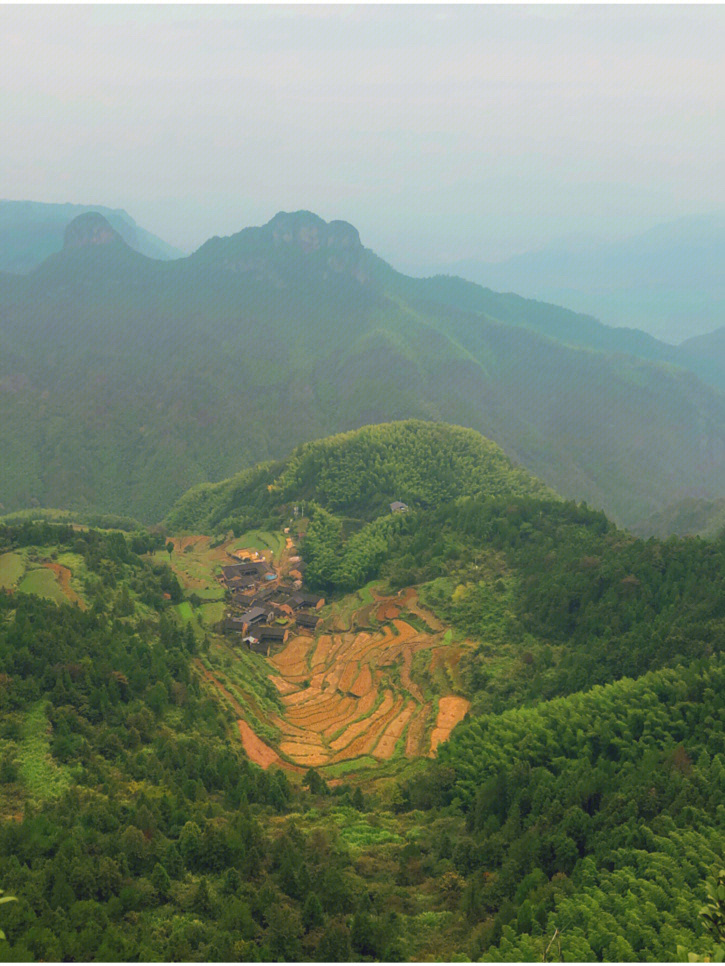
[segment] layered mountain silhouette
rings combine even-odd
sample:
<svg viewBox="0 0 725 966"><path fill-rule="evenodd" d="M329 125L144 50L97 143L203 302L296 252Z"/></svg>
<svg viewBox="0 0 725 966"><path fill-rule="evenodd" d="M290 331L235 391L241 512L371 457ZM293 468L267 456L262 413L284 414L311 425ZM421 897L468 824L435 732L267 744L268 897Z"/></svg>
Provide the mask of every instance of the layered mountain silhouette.
<svg viewBox="0 0 725 966"><path fill-rule="evenodd" d="M518 255L496 264L472 260L455 262L449 270L483 285L561 304L580 312L590 313L613 325L639 328L674 343L721 326L725 310L725 214L680 218L617 242L590 241L586 244L560 244Z"/></svg>
<svg viewBox="0 0 725 966"><path fill-rule="evenodd" d="M85 213L95 213L103 216L130 247L151 258L166 260L181 257L183 253L139 226L125 211L106 208L71 204L53 204L28 201L14 201L0 200L0 271L23 273L30 272L49 256L62 249L65 229L71 221Z"/></svg>
<svg viewBox="0 0 725 966"><path fill-rule="evenodd" d="M454 278L413 279L400 274L363 246L353 226L303 212L279 213L265 226L210 240L191 256L167 262L153 260L132 249L107 220L85 214L68 227L63 248L26 276L0 275L0 499L6 511L29 505L111 510L156 521L191 484L223 478L260 460L281 457L300 442L368 424L408 418L451 422L476 429L560 493L606 508L620 522L633 523L684 497L712 499L725 495L725 397L716 387L720 375L688 371L674 349L636 332L623 336L593 320L553 306L492 292Z"/></svg>

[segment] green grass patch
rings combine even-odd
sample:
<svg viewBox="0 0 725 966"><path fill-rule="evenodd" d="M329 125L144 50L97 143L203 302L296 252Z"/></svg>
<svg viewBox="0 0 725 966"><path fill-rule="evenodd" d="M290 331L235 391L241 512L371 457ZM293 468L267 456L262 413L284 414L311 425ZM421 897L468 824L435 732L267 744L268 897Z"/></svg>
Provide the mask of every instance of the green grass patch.
<svg viewBox="0 0 725 966"><path fill-rule="evenodd" d="M187 601L184 601L174 607L180 618L186 623L193 622L194 620L194 611L191 603Z"/></svg>
<svg viewBox="0 0 725 966"><path fill-rule="evenodd" d="M23 725L23 739L19 747L20 776L31 795L38 800L45 800L59 796L67 789L70 783L70 777L67 770L55 764L50 755L49 723L46 715L44 702L40 701L33 706L26 716Z"/></svg>
<svg viewBox="0 0 725 966"><path fill-rule="evenodd" d="M373 756L363 756L358 758L349 760L326 766L320 766L318 771L326 777L341 777L352 772L357 772L369 768L378 768L379 762Z"/></svg>
<svg viewBox="0 0 725 966"><path fill-rule="evenodd" d="M25 558L21 553L15 552L10 552L0 555L0 589L9 589L14 588L25 572Z"/></svg>
<svg viewBox="0 0 725 966"><path fill-rule="evenodd" d="M244 549L252 549L261 552L271 551L274 558L277 559L285 547L285 540L284 535L280 533L262 530L251 530L246 533L236 540L230 545L229 550L234 551Z"/></svg>
<svg viewBox="0 0 725 966"><path fill-rule="evenodd" d="M366 585L357 592L360 599L362 600L363 604L371 604L375 602L375 599L372 592L373 590L382 587L383 581L379 580L373 580Z"/></svg>
<svg viewBox="0 0 725 966"><path fill-rule="evenodd" d="M18 592L32 594L53 600L57 603L68 603L68 599L59 584L55 573L48 568L39 568L27 572L18 586Z"/></svg>
<svg viewBox="0 0 725 966"><path fill-rule="evenodd" d="M197 616L206 627L210 627L222 620L225 616L226 608L224 601L216 601L203 604L197 609Z"/></svg>

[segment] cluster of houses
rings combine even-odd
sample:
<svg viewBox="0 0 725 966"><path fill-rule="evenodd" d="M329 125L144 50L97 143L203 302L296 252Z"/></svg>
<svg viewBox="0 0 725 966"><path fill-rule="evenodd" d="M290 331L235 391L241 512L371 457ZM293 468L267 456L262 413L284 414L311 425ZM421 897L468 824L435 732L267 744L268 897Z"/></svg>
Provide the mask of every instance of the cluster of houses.
<svg viewBox="0 0 725 966"><path fill-rule="evenodd" d="M325 602L321 595L302 591L302 574L305 564L300 560L294 561L294 569L289 572L293 582L284 581L268 563L260 558L222 567L222 583L227 587L231 608L224 624L225 631L241 634L243 642L256 652L269 655L272 645L285 643L292 626L314 632L320 621L318 612Z"/></svg>

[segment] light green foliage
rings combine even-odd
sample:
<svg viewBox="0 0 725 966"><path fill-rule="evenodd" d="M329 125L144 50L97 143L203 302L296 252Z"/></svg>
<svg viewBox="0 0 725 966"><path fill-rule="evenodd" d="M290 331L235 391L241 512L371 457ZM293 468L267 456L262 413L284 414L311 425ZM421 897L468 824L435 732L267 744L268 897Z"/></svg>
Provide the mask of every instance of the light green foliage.
<svg viewBox="0 0 725 966"><path fill-rule="evenodd" d="M55 601L60 603L68 600L59 584L55 573L49 568L39 567L35 569L29 569L18 585L18 591L22 593L35 594Z"/></svg>
<svg viewBox="0 0 725 966"><path fill-rule="evenodd" d="M345 826L340 833L340 838L350 846L364 848L382 845L388 843L399 843L403 841L399 835L379 826L372 826L366 822L356 822Z"/></svg>
<svg viewBox="0 0 725 966"><path fill-rule="evenodd" d="M50 724L46 714L45 703L40 701L27 711L23 725L22 740L19 748L20 776L32 800L43 801L58 797L69 787L71 779L67 769L57 765L50 756Z"/></svg>
<svg viewBox="0 0 725 966"><path fill-rule="evenodd" d="M368 427L304 445L294 452L272 486L281 501L311 500L331 511L367 518L389 512L389 503L399 499L414 508L418 505L433 506L448 502L459 496L548 493L546 488L524 471L515 468L497 445L471 430L412 420Z"/></svg>
<svg viewBox="0 0 725 966"><path fill-rule="evenodd" d="M0 589L9 589L16 586L25 572L25 560L23 554L16 552L10 552L0 555Z"/></svg>

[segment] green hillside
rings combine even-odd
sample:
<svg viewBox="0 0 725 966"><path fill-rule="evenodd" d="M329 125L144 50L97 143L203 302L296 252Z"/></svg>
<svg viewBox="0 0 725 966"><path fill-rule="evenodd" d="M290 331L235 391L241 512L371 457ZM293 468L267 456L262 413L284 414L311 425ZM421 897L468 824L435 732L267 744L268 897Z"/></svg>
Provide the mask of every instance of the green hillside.
<svg viewBox="0 0 725 966"><path fill-rule="evenodd" d="M498 446L469 429L411 420L372 426L301 445L284 461L260 465L218 484L201 484L188 492L174 505L166 521L171 528L215 532L233 527L240 531L249 528L243 514L272 514L287 504L311 502L339 514L370 520L389 511L389 503L399 501L415 506L433 507L462 496L545 494L547 487L513 464Z"/></svg>
<svg viewBox="0 0 725 966"><path fill-rule="evenodd" d="M477 719L461 726L439 755L439 772L447 775L442 801L462 800L469 834L464 904L474 937L471 954L486 961L540 961L553 938L556 957L568 961L671 961L695 952L717 961L717 940L695 916L704 899L703 880L722 864L725 833L722 799L725 794L723 690L725 675L722 659L697 666L673 668L528 709ZM414 801L419 792L411 785L407 791Z"/></svg>
<svg viewBox="0 0 725 966"><path fill-rule="evenodd" d="M65 248L26 277L0 276L0 503L4 512L35 506L111 512L150 521L161 519L179 496L197 483L222 479L259 461L280 459L302 441L381 422L411 418L455 423L478 430L556 491L603 507L622 523L640 520L680 497L717 498L723 496L725 398L684 369L619 353L612 344L595 348L572 344L577 317L558 309L465 286L465 300L446 281L406 279L362 247L353 226L301 212L276 216L268 225L209 241L191 256L166 263L145 258L109 231L108 244L97 244L72 225Z"/></svg>
<svg viewBox="0 0 725 966"><path fill-rule="evenodd" d="M2 907L4 960L249 961L561 960L634 961L717 957L717 941L699 913L725 851L725 759L722 648L725 623L725 544L697 540L639 541L618 530L601 514L556 498L473 432L414 422L375 427L300 447L288 460L180 500L186 522L229 522L247 497L281 526L294 505L309 515L302 555L332 589L332 622L348 610L347 585L359 590L358 604L375 599L349 567L349 546L392 520L376 562L377 589L416 586L418 598L448 627L441 641L461 656L443 668L413 659L409 686L434 695L445 673L472 709L434 759L359 759L328 785L317 772L258 767L245 758L236 717L282 712L266 659L233 646L199 617L208 603L184 592L165 561L174 559L160 534L92 530L32 519L0 527L4 590L0 595L0 880L17 902ZM57 577L51 600L19 588L39 568ZM393 517L380 503L405 485L411 510ZM339 547L324 547L325 520L341 527ZM407 617L422 629L420 608Z"/></svg>

